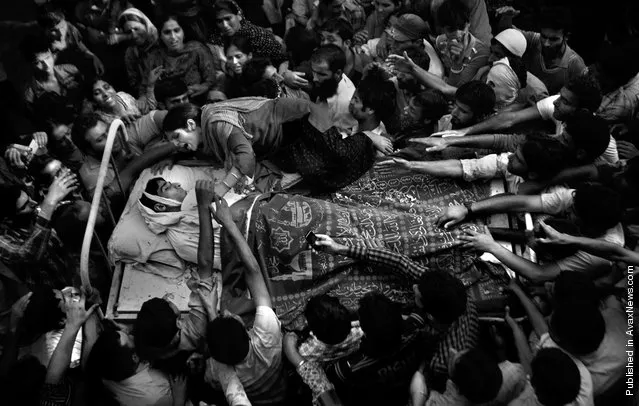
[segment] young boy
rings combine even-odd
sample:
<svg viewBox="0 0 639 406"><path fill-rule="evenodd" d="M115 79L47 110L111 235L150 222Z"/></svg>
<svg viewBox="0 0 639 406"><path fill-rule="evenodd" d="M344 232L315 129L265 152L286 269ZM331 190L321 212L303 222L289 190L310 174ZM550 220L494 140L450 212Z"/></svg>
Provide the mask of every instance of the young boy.
<svg viewBox="0 0 639 406"><path fill-rule="evenodd" d="M319 30L321 45L333 44L339 46L344 52L346 56L346 64L344 72L350 79L357 87L362 77L364 69L372 60L365 55L356 51L352 45L354 33L352 26L349 22L343 19L330 19L321 26Z"/></svg>

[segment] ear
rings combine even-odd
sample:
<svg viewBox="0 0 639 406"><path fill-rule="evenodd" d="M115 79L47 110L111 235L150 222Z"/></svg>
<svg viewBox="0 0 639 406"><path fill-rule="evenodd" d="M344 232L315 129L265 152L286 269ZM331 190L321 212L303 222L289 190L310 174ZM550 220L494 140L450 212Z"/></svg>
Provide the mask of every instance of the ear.
<svg viewBox="0 0 639 406"><path fill-rule="evenodd" d="M341 68L334 73L334 77L339 81L342 79L343 71Z"/></svg>
<svg viewBox="0 0 639 406"><path fill-rule="evenodd" d="M250 60L254 57L253 56L252 52L249 52L248 56L247 54L247 59Z"/></svg>
<svg viewBox="0 0 639 406"><path fill-rule="evenodd" d="M352 44L352 41L350 40L347 40L343 41L344 45L345 48L350 48Z"/></svg>
<svg viewBox="0 0 639 406"><path fill-rule="evenodd" d="M181 330L183 326L182 318L180 317L176 317L176 328L177 326L178 330Z"/></svg>
<svg viewBox="0 0 639 406"><path fill-rule="evenodd" d="M187 130L191 132L194 131L197 127L197 126L196 122L192 119L188 119L187 122Z"/></svg>
<svg viewBox="0 0 639 406"><path fill-rule="evenodd" d="M156 203L155 203L153 207L153 210L156 212L162 212L166 211L166 207L164 204Z"/></svg>

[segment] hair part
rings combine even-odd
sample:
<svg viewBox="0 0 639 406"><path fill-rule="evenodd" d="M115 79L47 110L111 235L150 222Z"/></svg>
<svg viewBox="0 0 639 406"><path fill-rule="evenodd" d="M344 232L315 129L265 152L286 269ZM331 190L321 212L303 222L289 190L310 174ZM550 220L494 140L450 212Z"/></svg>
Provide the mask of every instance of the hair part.
<svg viewBox="0 0 639 406"><path fill-rule="evenodd" d="M578 367L569 355L559 348L541 348L531 363L532 374L531 379L531 383L540 402L547 406L561 406L570 403L576 399L579 393L581 384L581 376Z"/></svg>
<svg viewBox="0 0 639 406"><path fill-rule="evenodd" d="M604 338L606 328L604 319L597 305L588 305L581 301L566 302L555 308L551 316L549 325L551 336L560 346L576 356L582 356L590 354L597 350L601 344Z"/></svg>
<svg viewBox="0 0 639 406"><path fill-rule="evenodd" d="M459 0L447 0L438 8L436 13L439 26L443 28L447 28L453 30L463 30L470 21L470 11L466 5Z"/></svg>
<svg viewBox="0 0 639 406"><path fill-rule="evenodd" d="M167 300L155 297L144 302L139 312L134 325L134 331L135 345L139 354L142 359L151 360L155 358L154 350L166 347L172 342L179 330L177 324L178 316L173 309Z"/></svg>
<svg viewBox="0 0 639 406"><path fill-rule="evenodd" d="M218 317L207 324L207 335L206 333L208 347L212 357L217 361L227 365L237 365L245 359L249 351L250 339L244 325L234 318L230 317Z"/></svg>
<svg viewBox="0 0 639 406"><path fill-rule="evenodd" d="M340 303L339 299L323 293L323 295L312 297L308 302L305 308L304 313L309 328L318 339L326 344L333 345L337 344L345 340L350 332L351 328L351 318L350 313L346 307Z"/></svg>
<svg viewBox="0 0 639 406"><path fill-rule="evenodd" d="M381 67L374 67L367 71L366 75L361 81L357 88L357 92L361 100L364 107L374 110L376 117L383 122L392 118L396 110L396 90L395 86L391 81L386 79L385 73Z"/></svg>
<svg viewBox="0 0 639 406"><path fill-rule="evenodd" d="M423 274L418 284L418 289L420 293L422 305L425 312L431 315L439 322L445 324L450 324L457 320L461 315L465 313L468 299L465 287L460 280L448 273L442 270L434 270Z"/></svg>
<svg viewBox="0 0 639 406"><path fill-rule="evenodd" d="M455 364L451 379L459 389L459 392L474 404L485 403L490 401L496 398L503 383L503 378L501 370L497 362L480 349L471 349L461 355Z"/></svg>
<svg viewBox="0 0 639 406"><path fill-rule="evenodd" d="M187 128L187 120L194 120L198 126L201 119L201 109L192 103L187 103L177 106L176 106L169 110L163 122L163 132L170 132L179 129L183 129Z"/></svg>
<svg viewBox="0 0 639 406"><path fill-rule="evenodd" d="M602 101L602 95L600 85L593 74L587 72L568 81L564 86L566 89L575 94L578 99L579 107L593 113L597 111Z"/></svg>

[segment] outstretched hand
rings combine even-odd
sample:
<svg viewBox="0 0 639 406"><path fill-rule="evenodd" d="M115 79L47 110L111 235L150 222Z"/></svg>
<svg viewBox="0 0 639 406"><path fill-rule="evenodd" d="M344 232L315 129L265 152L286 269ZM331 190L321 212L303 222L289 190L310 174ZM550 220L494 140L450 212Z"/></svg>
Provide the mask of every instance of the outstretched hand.
<svg viewBox="0 0 639 406"><path fill-rule="evenodd" d="M487 226L484 226L485 233L483 234L471 229L465 230L465 233L459 236L459 239L465 242L464 246L483 252L489 252L497 245L491 234Z"/></svg>
<svg viewBox="0 0 639 406"><path fill-rule="evenodd" d="M436 223L439 227L443 227L444 229L448 229L460 223L465 219L468 214L468 211L466 207L462 205L454 205L446 208L443 212L437 219Z"/></svg>
<svg viewBox="0 0 639 406"><path fill-rule="evenodd" d="M438 137L432 137L417 138L412 138L408 141L415 143L427 146L426 152L436 152L441 151L448 147L448 144L445 138Z"/></svg>
<svg viewBox="0 0 639 406"><path fill-rule="evenodd" d="M433 133L430 137L444 137L459 136L463 136L467 134L468 130L464 129L460 130L447 130Z"/></svg>
<svg viewBox="0 0 639 406"><path fill-rule="evenodd" d="M397 166L403 169L410 170L411 170L411 162L408 161L402 158L392 158L387 160L379 162L377 165L380 167Z"/></svg>
<svg viewBox="0 0 639 406"><path fill-rule="evenodd" d="M542 220L539 224L541 228L545 233L545 237L536 239L536 242L541 244L556 245L570 245L570 237L568 234L562 233L558 231L552 227L548 225Z"/></svg>
<svg viewBox="0 0 639 406"><path fill-rule="evenodd" d="M321 234L316 234L316 240L312 247L318 250L333 254L340 254L347 250L347 247L342 244L338 243L327 235Z"/></svg>
<svg viewBox="0 0 639 406"><path fill-rule="evenodd" d="M89 318L97 308L99 304L93 304L87 311L86 306L86 299L83 295L78 298L70 297L63 295L63 299L65 303L66 313L66 325L70 327L78 328L82 326Z"/></svg>
<svg viewBox="0 0 639 406"><path fill-rule="evenodd" d="M409 57L405 50L402 55L391 54L386 58L386 62L390 64L393 70L396 71L405 73L410 74L414 73L417 66L415 62Z"/></svg>

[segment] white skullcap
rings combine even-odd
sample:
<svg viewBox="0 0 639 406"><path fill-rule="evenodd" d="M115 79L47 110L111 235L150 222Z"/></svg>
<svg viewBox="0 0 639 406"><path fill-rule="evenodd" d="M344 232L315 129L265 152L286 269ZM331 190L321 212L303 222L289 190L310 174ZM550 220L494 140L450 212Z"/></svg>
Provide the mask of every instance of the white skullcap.
<svg viewBox="0 0 639 406"><path fill-rule="evenodd" d="M509 51L514 55L519 57L523 56L526 50L527 46L527 42L525 37L519 30L510 28L512 29L507 29L501 32L495 36L495 40L499 42Z"/></svg>

